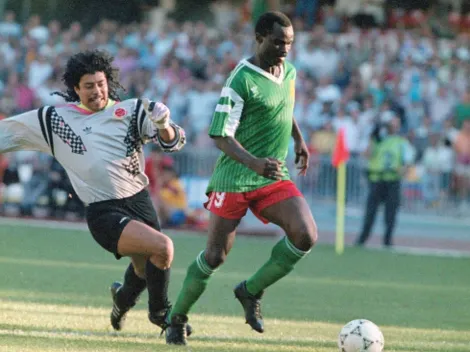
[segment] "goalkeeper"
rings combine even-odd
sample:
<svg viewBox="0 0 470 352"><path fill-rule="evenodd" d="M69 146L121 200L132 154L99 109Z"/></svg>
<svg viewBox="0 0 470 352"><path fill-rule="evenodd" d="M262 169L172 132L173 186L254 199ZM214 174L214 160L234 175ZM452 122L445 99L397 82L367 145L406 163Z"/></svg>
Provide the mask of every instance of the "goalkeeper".
<svg viewBox="0 0 470 352"><path fill-rule="evenodd" d="M86 218L89 229L96 242L119 259L123 256L130 256L131 262L125 272L123 285L116 282L111 285L113 304L111 323L114 329L121 330L127 312L136 302L141 293L147 288L149 299L149 320L162 328L171 307L167 295L173 252L173 244L170 238L161 232L158 218L146 189L148 179L144 172L144 157L141 145L150 142L158 144L167 152L179 151L185 144L184 130L170 121L170 110L164 104L138 99L119 101L117 91L122 88L117 78L117 70L112 65L113 58L99 51L77 53L68 60L63 78L66 88L66 92L54 92L64 98L67 103L59 106L46 106L0 121L0 153L22 150L40 151L54 156L65 169L74 189L86 208Z"/></svg>

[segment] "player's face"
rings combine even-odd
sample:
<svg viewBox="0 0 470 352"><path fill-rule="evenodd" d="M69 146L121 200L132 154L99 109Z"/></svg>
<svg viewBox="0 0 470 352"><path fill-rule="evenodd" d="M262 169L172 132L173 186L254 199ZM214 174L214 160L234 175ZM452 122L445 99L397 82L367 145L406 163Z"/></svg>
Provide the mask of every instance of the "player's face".
<svg viewBox="0 0 470 352"><path fill-rule="evenodd" d="M280 65L285 59L291 48L294 38L294 31L292 26L286 27L282 26L275 22L272 32L265 37L261 36L257 36L258 48L258 53L262 60L272 65Z"/></svg>
<svg viewBox="0 0 470 352"><path fill-rule="evenodd" d="M108 102L108 86L106 76L103 72L97 72L93 74L86 74L81 77L78 87L74 87L75 91L79 97L82 104L83 104L90 110L95 112L103 110L106 106Z"/></svg>

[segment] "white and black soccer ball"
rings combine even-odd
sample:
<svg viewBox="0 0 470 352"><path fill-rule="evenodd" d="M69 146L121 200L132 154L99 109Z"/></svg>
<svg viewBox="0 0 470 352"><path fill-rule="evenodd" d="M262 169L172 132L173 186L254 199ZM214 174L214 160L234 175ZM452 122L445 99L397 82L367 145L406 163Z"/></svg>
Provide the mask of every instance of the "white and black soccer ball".
<svg viewBox="0 0 470 352"><path fill-rule="evenodd" d="M344 325L339 334L338 339L339 352L382 352L384 347L384 338L382 333L378 326L369 320L363 319L356 319Z"/></svg>

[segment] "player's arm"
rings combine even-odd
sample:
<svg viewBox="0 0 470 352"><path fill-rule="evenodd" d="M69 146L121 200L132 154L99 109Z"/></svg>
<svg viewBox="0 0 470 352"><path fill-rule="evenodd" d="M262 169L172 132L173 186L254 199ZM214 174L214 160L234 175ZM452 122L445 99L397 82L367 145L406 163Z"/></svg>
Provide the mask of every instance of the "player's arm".
<svg viewBox="0 0 470 352"><path fill-rule="evenodd" d="M141 110L138 115L138 125L140 128L139 132L144 142L153 141L159 144L165 152L172 152L181 150L186 142L185 133L182 128L171 121L170 116L170 112L167 106L159 102L152 102L147 99L143 99L141 102Z"/></svg>
<svg viewBox="0 0 470 352"><path fill-rule="evenodd" d="M257 158L250 153L233 137L225 136L227 137L215 136L211 136L214 140L217 147L219 149L231 158L241 163L258 174L267 178L275 180L281 180L283 176L282 169L283 163L273 158Z"/></svg>
<svg viewBox="0 0 470 352"><path fill-rule="evenodd" d="M25 113L8 118L0 121L0 153L3 153L24 150L40 151L51 154L50 143L53 143L52 138L52 129L50 125L50 115L51 108L44 107L37 110L32 110Z"/></svg>
<svg viewBox="0 0 470 352"><path fill-rule="evenodd" d="M222 89L221 95L214 114L209 130L210 137L214 139L216 146L229 157L244 165L258 174L267 178L277 180L282 179L283 175L281 171L283 165L280 161L270 158L257 158L247 151L235 138L235 134L240 122L244 106L245 97L246 95L243 89L243 84L234 83L232 86L227 86Z"/></svg>
<svg viewBox="0 0 470 352"><path fill-rule="evenodd" d="M302 134L298 125L294 117L293 119L292 134L295 144L294 148L296 156L295 161L296 166L299 171L299 175L305 176L307 172L309 165L309 153L308 148L303 138Z"/></svg>

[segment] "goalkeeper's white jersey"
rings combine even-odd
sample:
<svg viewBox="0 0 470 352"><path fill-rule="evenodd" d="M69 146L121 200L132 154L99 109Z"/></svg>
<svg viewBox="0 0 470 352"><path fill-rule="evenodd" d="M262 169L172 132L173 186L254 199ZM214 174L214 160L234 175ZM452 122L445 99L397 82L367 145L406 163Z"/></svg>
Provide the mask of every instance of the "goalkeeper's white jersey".
<svg viewBox="0 0 470 352"><path fill-rule="evenodd" d="M145 165L142 145L152 140L162 145L164 149L171 150L184 136L184 131L176 127L177 135L175 142L170 145L162 143L152 122L147 117L140 99L130 99L120 102L111 102L106 109L95 113L82 108L77 104L66 104L59 106L47 106L12 117L0 121L0 153L22 150L31 150L44 152L54 156L65 169L78 196L86 205L100 201L130 197L148 185L148 179L144 172ZM151 102L150 111L156 104Z"/></svg>

